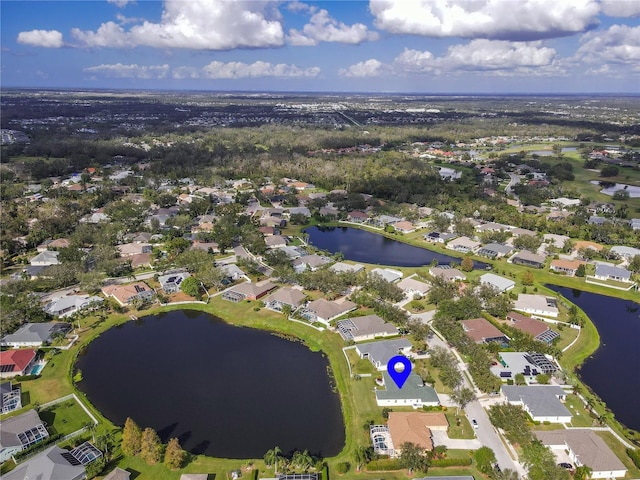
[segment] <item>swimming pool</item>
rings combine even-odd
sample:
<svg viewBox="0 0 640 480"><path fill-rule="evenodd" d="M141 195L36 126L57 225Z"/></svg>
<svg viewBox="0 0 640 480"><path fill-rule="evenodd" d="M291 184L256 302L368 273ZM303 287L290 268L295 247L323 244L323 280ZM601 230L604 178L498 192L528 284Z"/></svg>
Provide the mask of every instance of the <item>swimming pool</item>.
<svg viewBox="0 0 640 480"><path fill-rule="evenodd" d="M33 375L39 375L43 368L44 368L44 364L37 364L39 365L35 365L31 370L30 374Z"/></svg>

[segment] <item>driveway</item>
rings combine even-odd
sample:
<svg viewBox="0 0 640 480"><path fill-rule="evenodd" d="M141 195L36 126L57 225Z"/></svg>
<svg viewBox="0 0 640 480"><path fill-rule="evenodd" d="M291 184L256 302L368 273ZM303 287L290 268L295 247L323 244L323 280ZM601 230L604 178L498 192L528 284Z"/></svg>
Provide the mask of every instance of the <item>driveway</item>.
<svg viewBox="0 0 640 480"><path fill-rule="evenodd" d="M455 449L476 450L483 446L479 440L475 439L451 439L447 434L447 432L435 430L432 430L432 437L434 445L443 445L450 449Z"/></svg>

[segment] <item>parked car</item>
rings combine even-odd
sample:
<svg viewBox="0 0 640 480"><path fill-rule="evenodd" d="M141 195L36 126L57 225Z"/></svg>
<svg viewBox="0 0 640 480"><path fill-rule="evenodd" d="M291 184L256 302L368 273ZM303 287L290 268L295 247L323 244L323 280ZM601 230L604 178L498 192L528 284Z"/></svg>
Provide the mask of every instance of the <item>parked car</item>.
<svg viewBox="0 0 640 480"><path fill-rule="evenodd" d="M559 462L558 466L565 469L570 470L573 468L572 464L564 462L560 463Z"/></svg>
<svg viewBox="0 0 640 480"><path fill-rule="evenodd" d="M471 421L472 425L474 429L478 429L479 427L479 426L475 418L474 417Z"/></svg>

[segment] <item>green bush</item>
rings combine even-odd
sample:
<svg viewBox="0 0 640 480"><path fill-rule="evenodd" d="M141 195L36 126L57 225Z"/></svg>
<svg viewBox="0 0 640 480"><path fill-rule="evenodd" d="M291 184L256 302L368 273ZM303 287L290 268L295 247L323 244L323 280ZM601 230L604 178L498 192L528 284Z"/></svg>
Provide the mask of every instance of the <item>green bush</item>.
<svg viewBox="0 0 640 480"><path fill-rule="evenodd" d="M367 471L387 471L400 470L401 468L398 460L394 459L383 459L379 460L375 460L368 463L366 467Z"/></svg>
<svg viewBox="0 0 640 480"><path fill-rule="evenodd" d="M343 474L347 473L350 469L351 466L349 462L341 462L336 465L336 470L339 474Z"/></svg>
<svg viewBox="0 0 640 480"><path fill-rule="evenodd" d="M630 457L634 464L637 468L640 468L640 450L634 449L627 449L626 452L629 457Z"/></svg>
<svg viewBox="0 0 640 480"><path fill-rule="evenodd" d="M472 464L472 458L445 458L443 459L435 459L430 462L430 467L443 467L464 466L468 466Z"/></svg>

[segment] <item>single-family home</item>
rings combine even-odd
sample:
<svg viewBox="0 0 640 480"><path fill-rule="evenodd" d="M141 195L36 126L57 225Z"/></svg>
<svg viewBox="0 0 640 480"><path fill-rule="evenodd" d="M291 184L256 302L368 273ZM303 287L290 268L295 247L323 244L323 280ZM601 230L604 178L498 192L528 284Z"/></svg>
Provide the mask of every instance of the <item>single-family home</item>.
<svg viewBox="0 0 640 480"><path fill-rule="evenodd" d="M514 328L530 335L536 340L549 344L553 342L554 339L559 337L559 333L552 330L549 327L544 321L539 320L511 311L506 315L506 319L509 325Z"/></svg>
<svg viewBox="0 0 640 480"><path fill-rule="evenodd" d="M78 312L85 310L87 311L96 308L101 305L104 301L103 297L84 295L68 295L61 297L55 298L44 306L43 310L53 316L62 318L70 316Z"/></svg>
<svg viewBox="0 0 640 480"><path fill-rule="evenodd" d="M130 480L131 472L130 472L119 467L117 467L105 476L103 480Z"/></svg>
<svg viewBox="0 0 640 480"><path fill-rule="evenodd" d="M308 269L308 270L315 271L321 267L331 262L330 258L316 254L303 256L298 258L293 261L293 265L294 269L297 273L301 273Z"/></svg>
<svg viewBox="0 0 640 480"><path fill-rule="evenodd" d="M522 236L536 236L537 234L536 232L526 229L517 227L512 229L511 228L510 232L514 238L516 238Z"/></svg>
<svg viewBox="0 0 640 480"><path fill-rule="evenodd" d="M588 218L587 223L590 225L602 225L608 222L609 221L606 217L602 217L595 215L593 215Z"/></svg>
<svg viewBox="0 0 640 480"><path fill-rule="evenodd" d="M451 240L455 239L459 235L453 233L433 231L428 233L423 236L424 240L428 242L444 244Z"/></svg>
<svg viewBox="0 0 640 480"><path fill-rule="evenodd" d="M263 281L255 283L246 282L235 286L227 290L222 294L222 298L236 303L245 300L258 300L273 290L277 288L277 286L268 280L263 280Z"/></svg>
<svg viewBox="0 0 640 480"><path fill-rule="evenodd" d="M388 268L375 268L370 271L370 275L377 275L387 282L392 283L398 282L403 277L403 273L400 271Z"/></svg>
<svg viewBox="0 0 640 480"><path fill-rule="evenodd" d="M640 256L640 249L626 246L618 245L611 247L610 251L622 258L624 258L630 261L636 256Z"/></svg>
<svg viewBox="0 0 640 480"><path fill-rule="evenodd" d="M506 292L514 288L515 282L509 279L491 273L487 273L482 275L479 279L481 285L489 285L494 288L501 293Z"/></svg>
<svg viewBox="0 0 640 480"><path fill-rule="evenodd" d="M412 223L408 221L400 221L398 222L392 224L392 225L395 231L405 234L412 233L412 232L416 231L416 226Z"/></svg>
<svg viewBox="0 0 640 480"><path fill-rule="evenodd" d="M364 269L364 265L358 263L354 264L350 264L343 262L337 262L330 266L329 269L330 270L337 273L358 273Z"/></svg>
<svg viewBox="0 0 640 480"><path fill-rule="evenodd" d="M11 456L27 448L40 442L50 436L38 414L35 410L31 409L19 415L2 420L2 427L0 430L0 463L1 463L11 458Z"/></svg>
<svg viewBox="0 0 640 480"><path fill-rule="evenodd" d="M283 236L279 235L271 235L273 236L268 236L264 238L265 244L268 248L279 248L284 247L287 245L287 241Z"/></svg>
<svg viewBox="0 0 640 480"><path fill-rule="evenodd" d="M0 346L6 346L14 348L39 347L49 343L54 336L66 334L72 328L68 323L58 322L50 322L46 323L28 323L23 325L13 333L5 336L0 342Z"/></svg>
<svg viewBox="0 0 640 480"><path fill-rule="evenodd" d="M479 242L477 242L465 236L463 236L458 238L454 239L447 243L446 248L457 251L463 253L476 252L483 245Z"/></svg>
<svg viewBox="0 0 640 480"><path fill-rule="evenodd" d="M21 384L13 385L11 381L7 381L0 384L0 414L6 414L19 409L22 408L21 397Z"/></svg>
<svg viewBox="0 0 640 480"><path fill-rule="evenodd" d="M397 457L402 453L400 446L408 442L422 446L425 450L431 450L433 446L432 437L432 431L447 431L449 424L443 412L389 412L389 417L386 425L371 425L370 434L373 445L374 452L380 455L387 455L392 458ZM473 477L459 477L430 477L429 478L441 478L445 480L473 480Z"/></svg>
<svg viewBox="0 0 640 480"><path fill-rule="evenodd" d="M417 280L413 278L407 278L400 281L397 285L403 292L405 295L405 297L410 299L416 296L422 297L427 294L431 287L431 285L427 283Z"/></svg>
<svg viewBox="0 0 640 480"><path fill-rule="evenodd" d="M574 252L577 253L581 250L586 249L591 249L598 252L600 251L604 248L603 245L593 242L589 241L585 241L579 240L581 241L576 241L574 245Z"/></svg>
<svg viewBox="0 0 640 480"><path fill-rule="evenodd" d="M512 263L531 267L536 268L543 268L546 260L546 256L535 254L527 250L522 250L510 258Z"/></svg>
<svg viewBox="0 0 640 480"><path fill-rule="evenodd" d="M183 272L178 272L166 274L158 277L158 281L162 290L167 294L171 294L179 292L183 281L191 275L187 271L181 271Z"/></svg>
<svg viewBox="0 0 640 480"><path fill-rule="evenodd" d="M640 230L640 218L634 218L630 220L630 226L634 231L636 230Z"/></svg>
<svg viewBox="0 0 640 480"><path fill-rule="evenodd" d="M146 253L151 253L153 248L151 244L147 243L139 243L134 243L121 244L116 247L121 257L127 257L141 254Z"/></svg>
<svg viewBox="0 0 640 480"><path fill-rule="evenodd" d="M516 385L502 385L501 389L508 402L513 405L520 405L531 417L534 422L571 423L572 413L561 403L566 400L566 393L560 386L552 385L518 386Z"/></svg>
<svg viewBox="0 0 640 480"><path fill-rule="evenodd" d="M47 240L41 244L37 246L37 251L41 253L45 251L52 250L60 249L69 247L71 243L69 239L63 238L59 238L57 239L53 239Z"/></svg>
<svg viewBox="0 0 640 480"><path fill-rule="evenodd" d="M477 344L496 342L500 344L508 344L508 337L492 324L484 318L477 318L475 319L464 320L460 322L466 335Z"/></svg>
<svg viewBox="0 0 640 480"><path fill-rule="evenodd" d="M352 211L347 213L347 221L357 223L365 223L367 222L369 218L367 214L363 212L359 211Z"/></svg>
<svg viewBox="0 0 640 480"><path fill-rule="evenodd" d="M122 306L126 306L138 300L138 299L144 301L152 299L155 293L156 292L143 282L134 282L136 283L119 285L119 284L108 285L102 288L102 292L105 296L114 298L117 303Z"/></svg>
<svg viewBox="0 0 640 480"><path fill-rule="evenodd" d="M84 480L87 476L85 466L102 456L101 452L88 441L69 451L55 445L32 457L19 465L13 470L3 476L3 480L45 479Z"/></svg>
<svg viewBox="0 0 640 480"><path fill-rule="evenodd" d="M389 215L382 214L377 217L374 218L374 223L378 226L385 227L383 226L389 225L393 225L403 220L402 218Z"/></svg>
<svg viewBox="0 0 640 480"><path fill-rule="evenodd" d="M558 259L553 259L550 264L550 270L561 273L563 273L569 276L575 276L576 273L580 265L586 265L585 261L578 260Z"/></svg>
<svg viewBox="0 0 640 480"><path fill-rule="evenodd" d="M288 287L284 287L279 289L265 298L264 302L267 308L280 312L282 311L285 306L289 306L291 313L299 307L306 301L306 295L301 290Z"/></svg>
<svg viewBox="0 0 640 480"><path fill-rule="evenodd" d="M8 350L0 352L0 378L11 378L17 376L28 375L36 359L36 351L32 349L16 349L14 350Z"/></svg>
<svg viewBox="0 0 640 480"><path fill-rule="evenodd" d="M393 407L410 406L416 409L426 406L436 407L440 405L439 399L433 387L425 385L421 377L414 373L410 373L402 388L398 388L396 384L391 378L385 370L382 374L385 389L376 389L375 393L377 405L383 407Z"/></svg>
<svg viewBox="0 0 640 480"><path fill-rule="evenodd" d="M597 264L594 276L596 279L605 280L612 280L620 282L631 283L631 272L625 268L603 264Z"/></svg>
<svg viewBox="0 0 640 480"><path fill-rule="evenodd" d="M310 302L309 302L302 313L304 317L313 322L317 321L323 323L328 326L331 321L358 308L357 304L354 303L345 299L341 299L341 301L331 301L321 298Z"/></svg>
<svg viewBox="0 0 640 480"><path fill-rule="evenodd" d="M408 355L412 349L412 345L408 339L404 339L386 340L356 345L356 350L360 358L365 358L369 360L376 369L382 371L387 369L387 364L391 358L399 354Z"/></svg>
<svg viewBox="0 0 640 480"><path fill-rule="evenodd" d="M58 259L59 253L58 251L47 251L42 252L30 259L30 264L33 266L46 266L57 265L61 263Z"/></svg>
<svg viewBox="0 0 640 480"><path fill-rule="evenodd" d="M337 322L336 329L345 341L349 341L358 342L370 340L381 337L386 337L399 335L399 331L397 327L392 324L385 322L382 318L377 315L366 315L368 316L353 317L343 320Z"/></svg>
<svg viewBox="0 0 640 480"><path fill-rule="evenodd" d="M459 270L445 265L441 265L439 266L430 268L429 273L434 277L439 277L449 282L462 281L467 279L466 275Z"/></svg>
<svg viewBox="0 0 640 480"><path fill-rule="evenodd" d="M517 299L514 303L514 309L523 312L533 315L540 315L546 317L557 318L559 313L557 305L556 299L536 294L519 294Z"/></svg>
<svg viewBox="0 0 640 480"><path fill-rule="evenodd" d="M488 243L488 244L480 248L477 253L482 256L488 257L494 259L503 257L511 253L513 249L511 246L503 244L497 243Z"/></svg>
<svg viewBox="0 0 640 480"><path fill-rule="evenodd" d="M510 226L493 222L487 222L474 227L476 232L480 233L489 232L509 231L512 228Z"/></svg>
<svg viewBox="0 0 640 480"><path fill-rule="evenodd" d="M530 380L533 380L538 374L543 373L551 376L558 368L551 358L536 352L499 352L499 363L490 368L492 373L504 381L514 378L516 374L520 373Z"/></svg>
<svg viewBox="0 0 640 480"><path fill-rule="evenodd" d="M568 452L569 457L576 466L586 466L591 469L590 478L595 479L601 479L622 478L626 476L627 469L605 442L595 431L587 429L560 429L545 431L533 431L534 435L544 444L559 455Z"/></svg>
<svg viewBox="0 0 640 480"><path fill-rule="evenodd" d="M240 269L237 265L233 263L225 264L219 267L227 279L231 281L236 281L246 276L245 272Z"/></svg>

